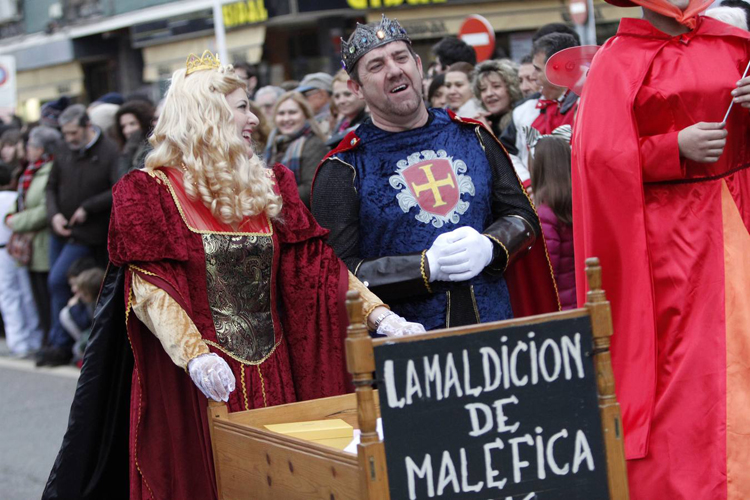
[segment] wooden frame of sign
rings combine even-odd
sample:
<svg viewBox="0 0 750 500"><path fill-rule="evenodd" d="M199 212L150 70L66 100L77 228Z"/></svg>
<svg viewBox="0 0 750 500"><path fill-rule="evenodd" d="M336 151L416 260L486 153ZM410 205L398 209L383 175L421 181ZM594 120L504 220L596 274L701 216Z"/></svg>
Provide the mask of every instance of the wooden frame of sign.
<svg viewBox="0 0 750 500"><path fill-rule="evenodd" d="M494 323L447 329L411 337L372 340L367 332L357 291L346 295L350 322L346 344L348 368L353 377L356 393L347 395L229 414L223 402L209 404L210 427L219 498L244 499L343 499L382 500L408 498L491 498L521 500L536 498L605 498L621 500L629 499L619 403L615 399L609 348L612 326L610 308L601 286L601 271L597 259L586 260L589 289L585 308ZM266 430L264 425L324 419L343 419L362 432L356 455ZM432 379L419 375L407 360L415 354L429 353ZM446 415L442 428L458 429L455 441L433 429L435 415ZM525 414L520 408L536 399L543 402L544 412ZM523 364L521 352L542 353L536 368ZM485 348L470 369L472 341ZM375 424L382 411L386 440L379 439ZM486 342L488 336L496 346L497 360ZM451 345L464 355L449 359ZM552 335L561 335L567 337L555 346ZM554 364L543 367L545 357ZM435 369L445 374L436 378Z"/></svg>

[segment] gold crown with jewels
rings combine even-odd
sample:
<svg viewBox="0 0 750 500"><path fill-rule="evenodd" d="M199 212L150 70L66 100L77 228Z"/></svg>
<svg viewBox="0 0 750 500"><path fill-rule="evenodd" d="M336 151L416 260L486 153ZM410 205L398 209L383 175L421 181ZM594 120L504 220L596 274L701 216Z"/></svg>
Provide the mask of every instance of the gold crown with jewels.
<svg viewBox="0 0 750 500"><path fill-rule="evenodd" d="M355 31L350 37L348 42L341 39L341 51L342 65L347 73L351 74L356 64L360 58L370 51L376 48L394 41L403 41L412 44L405 29L401 26L397 20L388 18L383 14L379 25L364 25L357 23Z"/></svg>
<svg viewBox="0 0 750 500"><path fill-rule="evenodd" d="M219 68L221 66L218 54L214 55L209 50L205 50L201 57L191 53L188 57L186 63L186 75L199 71Z"/></svg>

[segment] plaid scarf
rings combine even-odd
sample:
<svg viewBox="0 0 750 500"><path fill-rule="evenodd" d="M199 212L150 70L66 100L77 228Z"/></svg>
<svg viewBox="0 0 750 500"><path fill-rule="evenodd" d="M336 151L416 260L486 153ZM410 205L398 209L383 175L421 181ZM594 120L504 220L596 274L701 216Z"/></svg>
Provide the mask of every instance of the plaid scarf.
<svg viewBox="0 0 750 500"><path fill-rule="evenodd" d="M52 161L52 155L43 154L40 158L33 163L30 163L23 172L19 180L18 187L18 212L24 210L25 195L29 188L34 176L38 170L40 170L47 162Z"/></svg>
<svg viewBox="0 0 750 500"><path fill-rule="evenodd" d="M281 163L294 173L298 183L299 181L299 170L301 163L302 151L306 140L313 132L310 125L307 121L304 126L297 132L289 136L279 133L277 127L272 131L264 154L264 158L267 164L271 166L275 163ZM280 153L283 155L279 158Z"/></svg>

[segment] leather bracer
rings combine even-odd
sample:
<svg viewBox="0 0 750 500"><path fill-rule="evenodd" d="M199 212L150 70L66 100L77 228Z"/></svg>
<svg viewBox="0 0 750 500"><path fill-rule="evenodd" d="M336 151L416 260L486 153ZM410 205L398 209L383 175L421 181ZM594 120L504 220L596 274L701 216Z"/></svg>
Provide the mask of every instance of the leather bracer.
<svg viewBox="0 0 750 500"><path fill-rule="evenodd" d="M522 255L531 249L536 240L537 235L532 224L520 216L513 215L499 218L483 232L493 243L493 260L483 271L493 275L502 274L507 268L518 256Z"/></svg>
<svg viewBox="0 0 750 500"><path fill-rule="evenodd" d="M426 263L423 259L422 252L382 257L363 260L357 267L354 274L361 281L375 294L387 303L393 301L423 295L428 295L429 291L425 285L425 278L429 276L422 273L429 273Z"/></svg>

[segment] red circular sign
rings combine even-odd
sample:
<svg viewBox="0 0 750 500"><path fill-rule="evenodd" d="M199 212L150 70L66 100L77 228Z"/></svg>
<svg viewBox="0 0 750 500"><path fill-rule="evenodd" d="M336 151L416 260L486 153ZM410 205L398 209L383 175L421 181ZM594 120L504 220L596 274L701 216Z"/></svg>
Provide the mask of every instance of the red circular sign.
<svg viewBox="0 0 750 500"><path fill-rule="evenodd" d="M4 85L9 79L9 72L4 66L0 65L0 86Z"/></svg>
<svg viewBox="0 0 750 500"><path fill-rule="evenodd" d="M475 49L478 63L491 58L494 54L495 46L495 33L493 28L489 22L483 17L479 15L472 15L467 17L461 26L458 34L459 38Z"/></svg>

